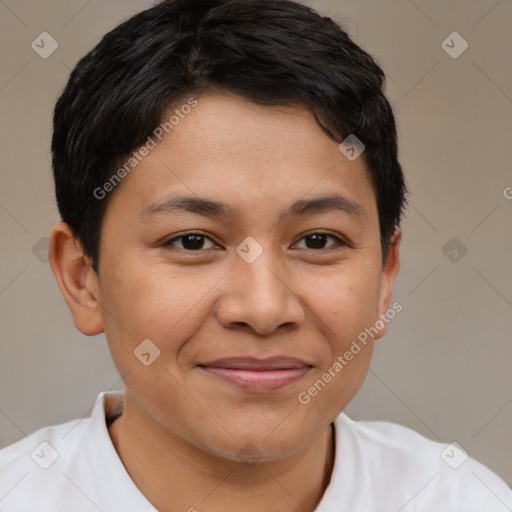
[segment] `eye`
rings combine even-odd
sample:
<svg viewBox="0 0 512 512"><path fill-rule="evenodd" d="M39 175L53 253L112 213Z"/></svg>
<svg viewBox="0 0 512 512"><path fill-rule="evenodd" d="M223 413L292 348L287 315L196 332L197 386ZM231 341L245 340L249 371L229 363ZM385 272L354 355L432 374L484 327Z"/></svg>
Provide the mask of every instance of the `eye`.
<svg viewBox="0 0 512 512"><path fill-rule="evenodd" d="M162 244L164 246L174 246L180 249L188 251L196 251L206 249L210 247L204 247L205 240L209 240L215 247L215 244L205 235L201 233L192 232L188 232L173 238L167 241ZM179 241L182 247L173 245L178 241Z"/></svg>
<svg viewBox="0 0 512 512"><path fill-rule="evenodd" d="M343 246L347 245L344 241L337 237L331 234L327 233L317 232L313 232L303 237L301 240L306 240L306 245L305 249L330 249L339 246ZM334 239L337 242L331 246L325 247L325 244L328 238Z"/></svg>
<svg viewBox="0 0 512 512"><path fill-rule="evenodd" d="M162 244L163 247L172 246L182 250L196 252L210 248L215 247L215 243L208 237L202 233L194 232L187 232L166 241ZM333 248L347 245L343 240L329 233L313 232L303 237L300 241L305 240L306 242L306 247L298 247L307 250L329 250ZM329 238L335 240L334 244L324 247ZM213 244L209 247L205 247L206 240Z"/></svg>

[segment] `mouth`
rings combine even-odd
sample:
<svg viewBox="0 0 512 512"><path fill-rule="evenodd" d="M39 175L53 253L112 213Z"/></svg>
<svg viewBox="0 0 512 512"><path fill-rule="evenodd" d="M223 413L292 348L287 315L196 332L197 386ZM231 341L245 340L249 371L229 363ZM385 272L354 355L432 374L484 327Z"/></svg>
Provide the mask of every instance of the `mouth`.
<svg viewBox="0 0 512 512"><path fill-rule="evenodd" d="M234 385L247 391L273 391L284 387L296 381L305 375L312 367L303 361L294 358L280 357L276 357L262 360L253 358L237 358L221 359L205 364L197 365L204 371L224 381Z"/></svg>

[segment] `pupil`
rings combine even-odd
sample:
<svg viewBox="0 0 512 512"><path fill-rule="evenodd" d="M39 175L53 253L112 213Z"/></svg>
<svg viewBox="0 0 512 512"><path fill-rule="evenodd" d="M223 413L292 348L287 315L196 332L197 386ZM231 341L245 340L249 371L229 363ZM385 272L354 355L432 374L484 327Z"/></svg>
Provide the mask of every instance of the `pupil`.
<svg viewBox="0 0 512 512"><path fill-rule="evenodd" d="M204 242L203 237L203 235L197 234L190 234L192 235L187 235L183 237L183 241L182 244L185 249L201 249Z"/></svg>
<svg viewBox="0 0 512 512"><path fill-rule="evenodd" d="M203 235L197 234L190 234L182 237L182 244L185 249L201 249L204 243L204 239ZM327 234L314 234L306 237L307 243L308 248L322 248L325 244Z"/></svg>
<svg viewBox="0 0 512 512"><path fill-rule="evenodd" d="M313 241L313 247L310 247L308 243L307 244L308 248L323 248L323 247L325 243L326 234L314 234L306 237L307 242L309 240Z"/></svg>

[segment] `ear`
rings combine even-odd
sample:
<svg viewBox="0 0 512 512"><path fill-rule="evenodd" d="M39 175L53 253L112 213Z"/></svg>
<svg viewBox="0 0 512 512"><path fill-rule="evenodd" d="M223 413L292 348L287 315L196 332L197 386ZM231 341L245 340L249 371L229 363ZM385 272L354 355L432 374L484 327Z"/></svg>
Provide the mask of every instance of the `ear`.
<svg viewBox="0 0 512 512"><path fill-rule="evenodd" d="M386 262L382 271L380 283L378 309L378 319L375 320L379 327L383 324L375 338L377 339L383 336L386 332L389 319L386 318L386 313L389 309L391 301L393 284L398 273L400 265L399 250L402 237L401 229L398 226L390 239L390 243Z"/></svg>
<svg viewBox="0 0 512 512"><path fill-rule="evenodd" d="M92 260L84 254L81 244L74 236L70 227L65 222L59 222L53 226L50 236L50 265L62 295L71 312L74 323L78 330L86 335L92 336L104 332L100 313L98 277L92 266Z"/></svg>

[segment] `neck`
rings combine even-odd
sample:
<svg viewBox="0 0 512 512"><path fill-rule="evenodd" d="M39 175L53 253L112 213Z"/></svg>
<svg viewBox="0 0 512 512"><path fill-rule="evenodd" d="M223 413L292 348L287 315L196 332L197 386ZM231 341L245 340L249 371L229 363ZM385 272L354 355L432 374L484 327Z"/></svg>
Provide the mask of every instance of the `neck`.
<svg viewBox="0 0 512 512"><path fill-rule="evenodd" d="M315 510L329 483L334 462L334 439L332 427L327 427L307 444L288 457L268 462L245 463L220 458L188 443L150 418L146 412L132 400L125 400L124 413L109 426L109 433L115 448L128 473L135 484L153 506L161 512L167 512L179 510L194 512L206 509L210 512L223 512L236 502L238 508L248 512L260 512L264 510L279 510L283 512L311 512Z"/></svg>

